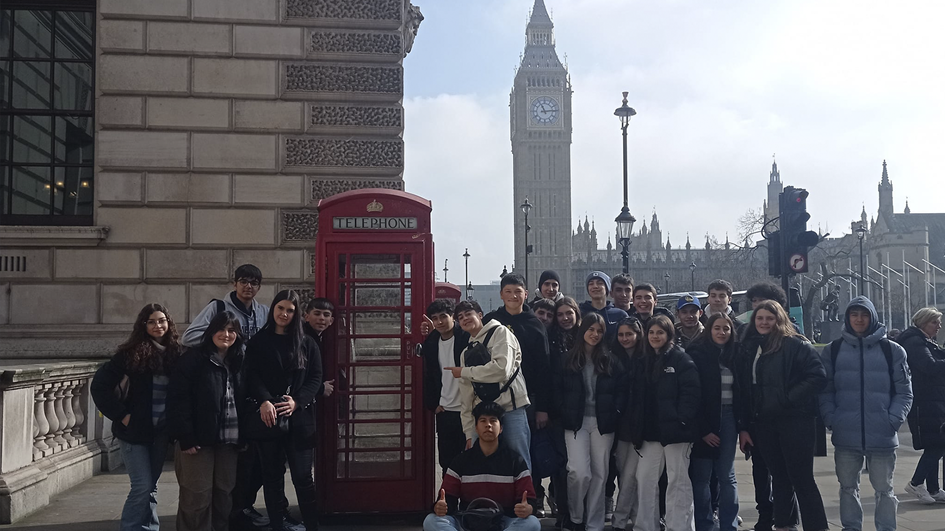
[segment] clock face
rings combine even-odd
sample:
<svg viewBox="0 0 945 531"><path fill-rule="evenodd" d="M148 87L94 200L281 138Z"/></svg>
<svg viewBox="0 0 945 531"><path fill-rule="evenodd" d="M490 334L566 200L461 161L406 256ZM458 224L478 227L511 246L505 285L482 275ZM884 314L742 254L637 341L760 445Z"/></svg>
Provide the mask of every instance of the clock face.
<svg viewBox="0 0 945 531"><path fill-rule="evenodd" d="M547 96L540 96L532 100L531 107L532 121L538 124L550 125L556 123L559 117L560 108L558 103L554 98Z"/></svg>

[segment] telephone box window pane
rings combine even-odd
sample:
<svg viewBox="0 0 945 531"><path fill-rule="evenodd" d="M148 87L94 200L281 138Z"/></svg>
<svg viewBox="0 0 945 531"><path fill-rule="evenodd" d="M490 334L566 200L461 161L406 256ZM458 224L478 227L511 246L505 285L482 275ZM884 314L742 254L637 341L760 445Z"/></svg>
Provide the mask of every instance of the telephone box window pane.
<svg viewBox="0 0 945 531"><path fill-rule="evenodd" d="M412 303L412 296L411 283L407 282L404 286L404 294L403 292L404 300L404 305L409 307Z"/></svg>
<svg viewBox="0 0 945 531"><path fill-rule="evenodd" d="M409 388L412 384L412 367L408 365L404 367L404 377L403 382L405 386Z"/></svg>
<svg viewBox="0 0 945 531"><path fill-rule="evenodd" d="M93 95L92 90L92 71L91 64L85 63L55 63L55 85L54 92L56 109L70 110L91 111Z"/></svg>
<svg viewBox="0 0 945 531"><path fill-rule="evenodd" d="M409 311L404 313L404 335L408 335L412 333L412 315ZM405 303L408 305L410 303Z"/></svg>
<svg viewBox="0 0 945 531"><path fill-rule="evenodd" d="M400 394L392 394L363 394L353 396L352 407L353 420L398 420L402 417L401 412L401 398ZM356 435L363 435L365 431L359 431L360 424L355 426L355 431ZM399 423L394 425L399 431Z"/></svg>
<svg viewBox="0 0 945 531"><path fill-rule="evenodd" d="M353 277L358 278L400 278L400 255L372 254L357 254L352 256Z"/></svg>
<svg viewBox="0 0 945 531"><path fill-rule="evenodd" d="M354 305L362 307L367 306L395 307L401 305L401 296L399 287L383 287L390 285L378 284L366 284L362 283L353 285L353 293Z"/></svg>
<svg viewBox="0 0 945 531"><path fill-rule="evenodd" d="M411 279L411 256L412 255L408 254L404 256L404 262L403 267L404 269L403 274L403 278L407 279Z"/></svg>
<svg viewBox="0 0 945 531"><path fill-rule="evenodd" d="M395 311L357 311L352 313L353 334L364 335L387 335L398 334L400 330L400 313ZM369 306L374 306L374 304L369 304Z"/></svg>
<svg viewBox="0 0 945 531"><path fill-rule="evenodd" d="M339 452L337 458L336 478L346 478L346 468L347 454L343 452Z"/></svg>
<svg viewBox="0 0 945 531"><path fill-rule="evenodd" d="M90 12L61 11L57 12L56 45L56 57L62 59L92 60L93 41L92 32L94 21L94 14Z"/></svg>
<svg viewBox="0 0 945 531"><path fill-rule="evenodd" d="M351 362L355 363L360 362L385 361L398 360L401 358L401 342L400 338L358 338L352 340Z"/></svg>
<svg viewBox="0 0 945 531"><path fill-rule="evenodd" d="M16 163L41 163L50 164L52 157L51 118L47 116L13 116L13 132L14 138L12 160Z"/></svg>
<svg viewBox="0 0 945 531"><path fill-rule="evenodd" d="M40 62L14 61L13 66L13 92L12 99L14 109L50 109L50 63Z"/></svg>
<svg viewBox="0 0 945 531"><path fill-rule="evenodd" d="M19 58L50 58L52 42L52 19L51 12L45 11L16 10L15 14L14 31L14 55Z"/></svg>
<svg viewBox="0 0 945 531"><path fill-rule="evenodd" d="M43 215L51 214L50 198L51 194L50 169L43 167L13 167L13 187L16 192L13 196L12 214Z"/></svg>
<svg viewBox="0 0 945 531"><path fill-rule="evenodd" d="M401 386L400 371L400 366L389 366L368 366L352 367L352 390L368 391L394 391L399 390Z"/></svg>
<svg viewBox="0 0 945 531"><path fill-rule="evenodd" d="M401 452L397 451L388 451L384 452L366 452L352 453L351 456L349 478L396 478L400 477L401 465L400 458Z"/></svg>
<svg viewBox="0 0 945 531"><path fill-rule="evenodd" d="M351 442L354 449L368 449L397 448L401 448L401 434L400 423L365 423L354 425L355 434Z"/></svg>

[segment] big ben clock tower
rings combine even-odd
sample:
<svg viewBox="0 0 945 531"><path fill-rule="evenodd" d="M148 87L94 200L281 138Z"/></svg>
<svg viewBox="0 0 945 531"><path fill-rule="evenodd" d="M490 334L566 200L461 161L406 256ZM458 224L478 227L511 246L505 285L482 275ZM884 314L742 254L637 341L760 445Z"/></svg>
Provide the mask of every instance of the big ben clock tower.
<svg viewBox="0 0 945 531"><path fill-rule="evenodd" d="M515 272L527 275L530 293L536 293L539 275L543 270L552 269L559 273L563 290L570 285L571 238L570 233L571 203L570 163L571 125L571 87L567 71L557 57L552 23L543 0L535 0L526 32L526 46L515 77L510 99L511 146L513 155L513 183L515 228L514 237ZM532 250L528 257L528 273L525 272L525 215L520 207L526 198L533 207L528 215L529 230L527 241Z"/></svg>

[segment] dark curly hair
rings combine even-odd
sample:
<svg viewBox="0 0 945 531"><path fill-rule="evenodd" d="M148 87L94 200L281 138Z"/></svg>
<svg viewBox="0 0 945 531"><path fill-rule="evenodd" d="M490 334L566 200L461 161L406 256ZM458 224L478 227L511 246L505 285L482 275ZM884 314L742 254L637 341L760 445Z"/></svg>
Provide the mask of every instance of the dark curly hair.
<svg viewBox="0 0 945 531"><path fill-rule="evenodd" d="M180 355L182 350L177 329L173 319L166 307L157 303L151 303L144 306L140 311L134 322L132 332L129 338L117 348L117 352L126 356L125 369L130 372L144 372L149 371L156 374L166 374L170 368ZM153 344L154 338L147 333L147 321L154 312L162 312L168 320L167 331L159 343L166 348L163 352Z"/></svg>

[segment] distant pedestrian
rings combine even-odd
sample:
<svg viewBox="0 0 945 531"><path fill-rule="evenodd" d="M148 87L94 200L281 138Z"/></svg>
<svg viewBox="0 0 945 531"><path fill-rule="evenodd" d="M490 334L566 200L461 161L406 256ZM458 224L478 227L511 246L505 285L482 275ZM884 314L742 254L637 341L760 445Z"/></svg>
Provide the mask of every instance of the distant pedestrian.
<svg viewBox="0 0 945 531"><path fill-rule="evenodd" d="M121 514L120 529L126 531L148 529L156 531L160 524L157 513L157 483L163 469L169 441L167 428L166 405L168 374L180 355L181 349L177 328L168 310L160 304L152 303L143 307L135 319L130 337L118 347L116 354L97 371L90 386L91 396L100 412L112 421L112 432L119 442L121 456L129 476L131 487Z"/></svg>

